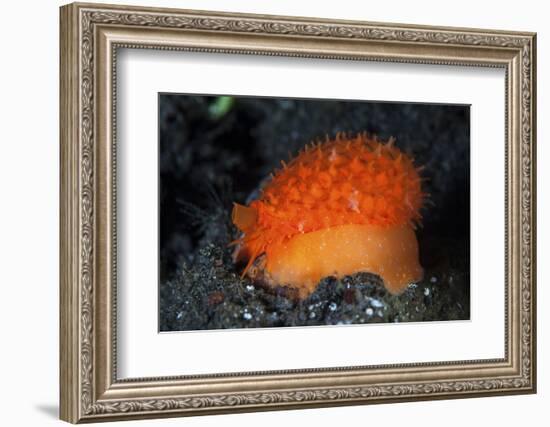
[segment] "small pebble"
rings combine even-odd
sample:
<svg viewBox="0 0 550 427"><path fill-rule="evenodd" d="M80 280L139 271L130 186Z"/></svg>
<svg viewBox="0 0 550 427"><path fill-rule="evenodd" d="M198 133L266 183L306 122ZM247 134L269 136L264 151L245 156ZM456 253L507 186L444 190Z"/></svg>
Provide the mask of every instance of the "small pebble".
<svg viewBox="0 0 550 427"><path fill-rule="evenodd" d="M181 319L182 315L183 317L183 312L178 312L177 317L178 320Z"/></svg>
<svg viewBox="0 0 550 427"><path fill-rule="evenodd" d="M436 283L437 281L437 277L433 276L430 278L430 282L432 283Z"/></svg>
<svg viewBox="0 0 550 427"><path fill-rule="evenodd" d="M214 291L208 295L208 305L210 306L214 306L219 304L223 302L225 298L225 296L223 292L219 291Z"/></svg>
<svg viewBox="0 0 550 427"><path fill-rule="evenodd" d="M251 320L252 318L252 314L248 312L244 312L243 317L246 320Z"/></svg>
<svg viewBox="0 0 550 427"><path fill-rule="evenodd" d="M247 285L246 288L246 290L250 292L254 291L254 289L255 289L253 285Z"/></svg>
<svg viewBox="0 0 550 427"><path fill-rule="evenodd" d="M381 308L385 305L382 302L376 299L371 299L370 301L370 305L375 308Z"/></svg>
<svg viewBox="0 0 550 427"><path fill-rule="evenodd" d="M425 296L429 296L430 294L430 290L429 288L425 288L424 290L424 294Z"/></svg>
<svg viewBox="0 0 550 427"><path fill-rule="evenodd" d="M347 289L344 291L343 298L345 303L348 304L354 304L355 302L355 293L353 289Z"/></svg>
<svg viewBox="0 0 550 427"><path fill-rule="evenodd" d="M310 311L309 317L310 319L314 319L316 316L315 312L313 310L311 313Z"/></svg>
<svg viewBox="0 0 550 427"><path fill-rule="evenodd" d="M329 310L333 312L337 309L337 304L335 302L331 302L329 305Z"/></svg>
<svg viewBox="0 0 550 427"><path fill-rule="evenodd" d="M365 312L369 317L373 315L374 311L373 309L369 307L369 308L366 309Z"/></svg>

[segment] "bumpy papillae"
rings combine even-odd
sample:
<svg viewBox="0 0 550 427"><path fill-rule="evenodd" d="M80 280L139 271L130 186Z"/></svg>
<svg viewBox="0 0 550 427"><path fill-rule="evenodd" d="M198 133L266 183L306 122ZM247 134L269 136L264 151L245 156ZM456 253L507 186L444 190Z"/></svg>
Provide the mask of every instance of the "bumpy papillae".
<svg viewBox="0 0 550 427"><path fill-rule="evenodd" d="M258 256L264 253L269 257L270 246L284 241L298 234L311 232L326 228L349 224L366 224L384 227L409 223L414 227L421 219L419 211L425 195L421 190L421 179L412 159L395 147L392 139L386 142L362 133L352 137L340 133L333 139L308 145L297 156L274 173L270 181L262 190L259 199L252 202L248 208L234 211L233 220L244 234L238 242L248 255L248 265L245 272Z"/></svg>

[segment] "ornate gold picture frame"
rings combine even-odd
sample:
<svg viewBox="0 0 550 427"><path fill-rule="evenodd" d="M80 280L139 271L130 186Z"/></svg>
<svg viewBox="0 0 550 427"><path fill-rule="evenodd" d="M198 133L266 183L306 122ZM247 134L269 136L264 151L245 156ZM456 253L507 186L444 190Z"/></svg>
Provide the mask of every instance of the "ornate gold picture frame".
<svg viewBox="0 0 550 427"><path fill-rule="evenodd" d="M71 423L115 420L378 403L528 393L536 392L536 213L535 128L536 36L532 33L343 21L74 3L61 8L60 119L61 150L60 291L60 418ZM116 130L116 72L117 50L125 48L292 57L345 60L501 68L506 74L502 95L505 99L505 203L505 274L504 357L495 359L302 369L165 377L120 379L117 375L117 337Z"/></svg>

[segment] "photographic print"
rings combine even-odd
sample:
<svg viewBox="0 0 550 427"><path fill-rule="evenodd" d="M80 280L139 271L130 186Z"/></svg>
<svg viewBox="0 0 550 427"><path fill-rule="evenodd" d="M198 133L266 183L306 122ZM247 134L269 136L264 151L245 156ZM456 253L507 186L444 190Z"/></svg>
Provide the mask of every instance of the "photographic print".
<svg viewBox="0 0 550 427"><path fill-rule="evenodd" d="M161 332L196 330L464 320L470 319L470 106L464 105L321 99L307 99L159 93L159 320Z"/></svg>
<svg viewBox="0 0 550 427"><path fill-rule="evenodd" d="M536 393L536 33L432 26L76 3L60 8L60 419L75 423ZM221 347L224 357L211 358Z"/></svg>

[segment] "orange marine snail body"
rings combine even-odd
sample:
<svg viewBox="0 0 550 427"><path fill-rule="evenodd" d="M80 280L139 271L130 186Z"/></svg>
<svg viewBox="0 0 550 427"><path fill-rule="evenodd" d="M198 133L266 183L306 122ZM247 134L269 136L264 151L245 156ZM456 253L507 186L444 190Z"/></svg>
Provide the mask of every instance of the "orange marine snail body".
<svg viewBox="0 0 550 427"><path fill-rule="evenodd" d="M360 272L368 272L380 275L391 294L399 294L411 283L421 280L423 271L419 263L418 245L414 229L421 217L419 213L424 196L418 171L410 158L393 145L393 138L384 143L363 133L352 137L339 133L335 139L307 147L295 158L275 173L269 183L262 190L260 197L246 206L235 204L232 215L233 222L243 234L236 244L235 259L248 262L242 274L261 273L262 281L272 286L287 286L296 289L299 297L304 298L314 291L320 280L327 276L341 277Z"/></svg>

